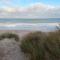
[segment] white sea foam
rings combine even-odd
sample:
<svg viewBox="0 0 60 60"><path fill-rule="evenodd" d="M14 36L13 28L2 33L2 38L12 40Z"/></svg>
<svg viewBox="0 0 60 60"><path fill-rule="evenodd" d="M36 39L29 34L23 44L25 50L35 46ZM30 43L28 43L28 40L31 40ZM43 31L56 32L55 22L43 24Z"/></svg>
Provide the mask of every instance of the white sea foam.
<svg viewBox="0 0 60 60"><path fill-rule="evenodd" d="M38 25L43 26L43 25L50 26L48 25L55 26L59 24L57 23L0 23L0 26L8 26L6 27L10 26L8 27L13 26L14 26L14 27L19 25L20 26L24 26L22 25L28 26L26 25L31 26L37 26L35 25L40 26Z"/></svg>
<svg viewBox="0 0 60 60"><path fill-rule="evenodd" d="M50 29L51 30L57 26L58 26L58 23L0 23L0 29L9 29L14 30L12 29L21 30L49 30Z"/></svg>

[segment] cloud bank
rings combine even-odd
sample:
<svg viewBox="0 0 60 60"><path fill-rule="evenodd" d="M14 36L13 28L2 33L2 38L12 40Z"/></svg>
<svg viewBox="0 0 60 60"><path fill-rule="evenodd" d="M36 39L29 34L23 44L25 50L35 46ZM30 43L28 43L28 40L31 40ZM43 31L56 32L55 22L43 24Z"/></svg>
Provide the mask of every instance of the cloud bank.
<svg viewBox="0 0 60 60"><path fill-rule="evenodd" d="M41 3L37 3L33 4L29 5L31 6L25 7L9 7L9 6L2 8L0 8L0 18L59 18L60 16L60 7L56 7L54 6L48 5Z"/></svg>

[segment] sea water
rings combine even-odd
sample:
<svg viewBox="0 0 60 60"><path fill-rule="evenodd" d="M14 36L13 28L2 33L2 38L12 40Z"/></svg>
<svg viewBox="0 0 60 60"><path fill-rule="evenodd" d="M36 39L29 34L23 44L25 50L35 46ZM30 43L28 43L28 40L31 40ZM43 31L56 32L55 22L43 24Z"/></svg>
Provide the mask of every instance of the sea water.
<svg viewBox="0 0 60 60"><path fill-rule="evenodd" d="M0 30L34 30L38 31L36 30L41 31L48 31L55 30L56 29L56 25L59 24L60 20L60 18L56 18L42 19L25 19L11 18L0 18Z"/></svg>
<svg viewBox="0 0 60 60"><path fill-rule="evenodd" d="M24 19L18 18L0 18L0 22L12 22L19 23L17 22L24 23L51 23L60 22L60 18L51 18L39 19L26 19L22 18Z"/></svg>

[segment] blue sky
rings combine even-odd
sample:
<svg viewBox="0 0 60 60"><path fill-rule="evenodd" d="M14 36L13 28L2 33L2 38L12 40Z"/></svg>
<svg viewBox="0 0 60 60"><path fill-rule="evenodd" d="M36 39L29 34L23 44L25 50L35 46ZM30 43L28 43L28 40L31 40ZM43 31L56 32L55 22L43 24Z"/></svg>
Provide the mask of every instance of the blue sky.
<svg viewBox="0 0 60 60"><path fill-rule="evenodd" d="M42 3L51 5L60 6L60 0L1 0L0 5L1 6L9 4L8 5L10 4L12 6L24 6L22 7L27 6L31 4L38 3ZM8 2L8 3L7 4L7 2Z"/></svg>
<svg viewBox="0 0 60 60"><path fill-rule="evenodd" d="M15 17L19 18L23 17L22 18L59 18L60 16L60 0L0 0L0 17L2 18L6 18L4 17L9 18L10 17L11 18ZM34 17L32 17L32 16L33 16Z"/></svg>

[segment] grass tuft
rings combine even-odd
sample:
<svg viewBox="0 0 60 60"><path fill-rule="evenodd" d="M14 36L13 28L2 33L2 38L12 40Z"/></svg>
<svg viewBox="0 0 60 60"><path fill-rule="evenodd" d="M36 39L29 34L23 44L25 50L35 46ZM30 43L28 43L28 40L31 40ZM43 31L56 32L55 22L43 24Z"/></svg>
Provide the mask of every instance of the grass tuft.
<svg viewBox="0 0 60 60"><path fill-rule="evenodd" d="M26 36L25 36L21 42L21 45L20 45L22 52L23 52L27 55L29 55L27 56L31 59L29 60L60 60L60 31L56 31L54 32L50 32L46 34L43 32L36 32L30 33ZM48 35L47 36L47 34L48 34Z"/></svg>

